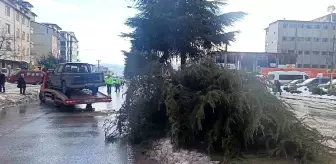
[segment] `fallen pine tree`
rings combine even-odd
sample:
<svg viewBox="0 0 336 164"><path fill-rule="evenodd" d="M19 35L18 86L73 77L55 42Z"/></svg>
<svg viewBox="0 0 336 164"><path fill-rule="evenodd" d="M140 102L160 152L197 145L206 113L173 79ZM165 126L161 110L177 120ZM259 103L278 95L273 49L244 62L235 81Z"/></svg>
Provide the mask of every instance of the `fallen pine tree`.
<svg viewBox="0 0 336 164"><path fill-rule="evenodd" d="M159 77L161 68L153 65L148 73L131 80L126 93L126 99L118 114L117 127L119 131L125 138L134 143L141 143L169 136L175 148L193 148L211 153L220 153L229 158L241 157L244 152L266 153L271 157L289 157L297 159L304 163L328 163L330 154L323 144L331 138L325 137L316 130L311 128L295 117L290 106L279 100L267 90L263 84L254 76L241 71L225 69L212 62L207 61L196 64L192 63L187 64L184 69L173 72L169 81Z"/></svg>

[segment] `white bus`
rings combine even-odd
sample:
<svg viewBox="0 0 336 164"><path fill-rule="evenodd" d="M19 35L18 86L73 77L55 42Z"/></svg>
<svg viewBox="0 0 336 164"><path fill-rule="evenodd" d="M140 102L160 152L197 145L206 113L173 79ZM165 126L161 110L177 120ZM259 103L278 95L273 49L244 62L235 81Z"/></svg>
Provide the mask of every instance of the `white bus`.
<svg viewBox="0 0 336 164"><path fill-rule="evenodd" d="M309 79L309 78L308 74L304 72L294 71L273 71L268 73L267 79L274 83L275 80L278 80L281 84L285 84L290 82L294 80L300 80L300 79L304 80Z"/></svg>

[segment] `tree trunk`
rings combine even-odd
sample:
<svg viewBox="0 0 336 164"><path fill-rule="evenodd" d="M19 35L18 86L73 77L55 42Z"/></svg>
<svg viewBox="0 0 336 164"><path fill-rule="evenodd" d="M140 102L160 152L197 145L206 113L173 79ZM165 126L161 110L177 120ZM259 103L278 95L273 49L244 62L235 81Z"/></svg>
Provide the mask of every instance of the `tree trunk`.
<svg viewBox="0 0 336 164"><path fill-rule="evenodd" d="M182 70L185 66L187 57L185 53L182 53L181 56L181 68Z"/></svg>

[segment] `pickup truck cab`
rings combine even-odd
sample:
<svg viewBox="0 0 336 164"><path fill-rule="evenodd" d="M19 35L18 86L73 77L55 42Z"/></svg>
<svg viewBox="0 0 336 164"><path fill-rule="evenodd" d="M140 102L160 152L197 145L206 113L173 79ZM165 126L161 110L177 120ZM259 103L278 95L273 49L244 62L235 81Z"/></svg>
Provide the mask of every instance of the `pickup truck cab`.
<svg viewBox="0 0 336 164"><path fill-rule="evenodd" d="M91 90L93 95L97 94L98 90L99 87L105 85L103 73L99 73L91 72L91 68L89 64L85 63L64 63L57 65L53 71L49 74L50 78L49 76L48 88L59 89L65 94L67 94L74 90L90 89Z"/></svg>

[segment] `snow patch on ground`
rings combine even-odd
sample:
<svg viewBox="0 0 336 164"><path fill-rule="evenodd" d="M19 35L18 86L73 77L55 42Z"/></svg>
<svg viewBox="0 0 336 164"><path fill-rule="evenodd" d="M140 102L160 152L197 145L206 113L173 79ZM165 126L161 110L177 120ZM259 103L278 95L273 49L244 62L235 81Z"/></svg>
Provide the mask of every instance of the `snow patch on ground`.
<svg viewBox="0 0 336 164"><path fill-rule="evenodd" d="M297 115L298 118L305 118L304 122L310 127L315 128L325 136L334 137L336 136L336 96L320 95L315 95L311 94L308 90L309 89L305 90L305 87L301 87L297 90L303 91L302 93L298 94L295 93L293 94L287 92L283 92L282 96L277 95L279 99L283 100L288 103L291 104L294 110L293 112ZM333 140L326 144L331 148L336 148L336 144Z"/></svg>
<svg viewBox="0 0 336 164"><path fill-rule="evenodd" d="M21 89L17 88L17 84L7 83L5 85L6 89L6 93L0 93L0 110L5 107L12 106L10 105L15 105L24 103L28 103L28 102L37 100L40 87L39 85L27 85L26 90L26 95L22 95L20 94L20 90Z"/></svg>
<svg viewBox="0 0 336 164"><path fill-rule="evenodd" d="M173 146L168 138L164 138L155 142L153 145L154 145L153 149L148 152L147 152L150 158L161 162L159 163L172 164L217 164L220 162L217 162L211 161L210 157L205 154L199 153L195 151L180 149L176 151L173 151Z"/></svg>

